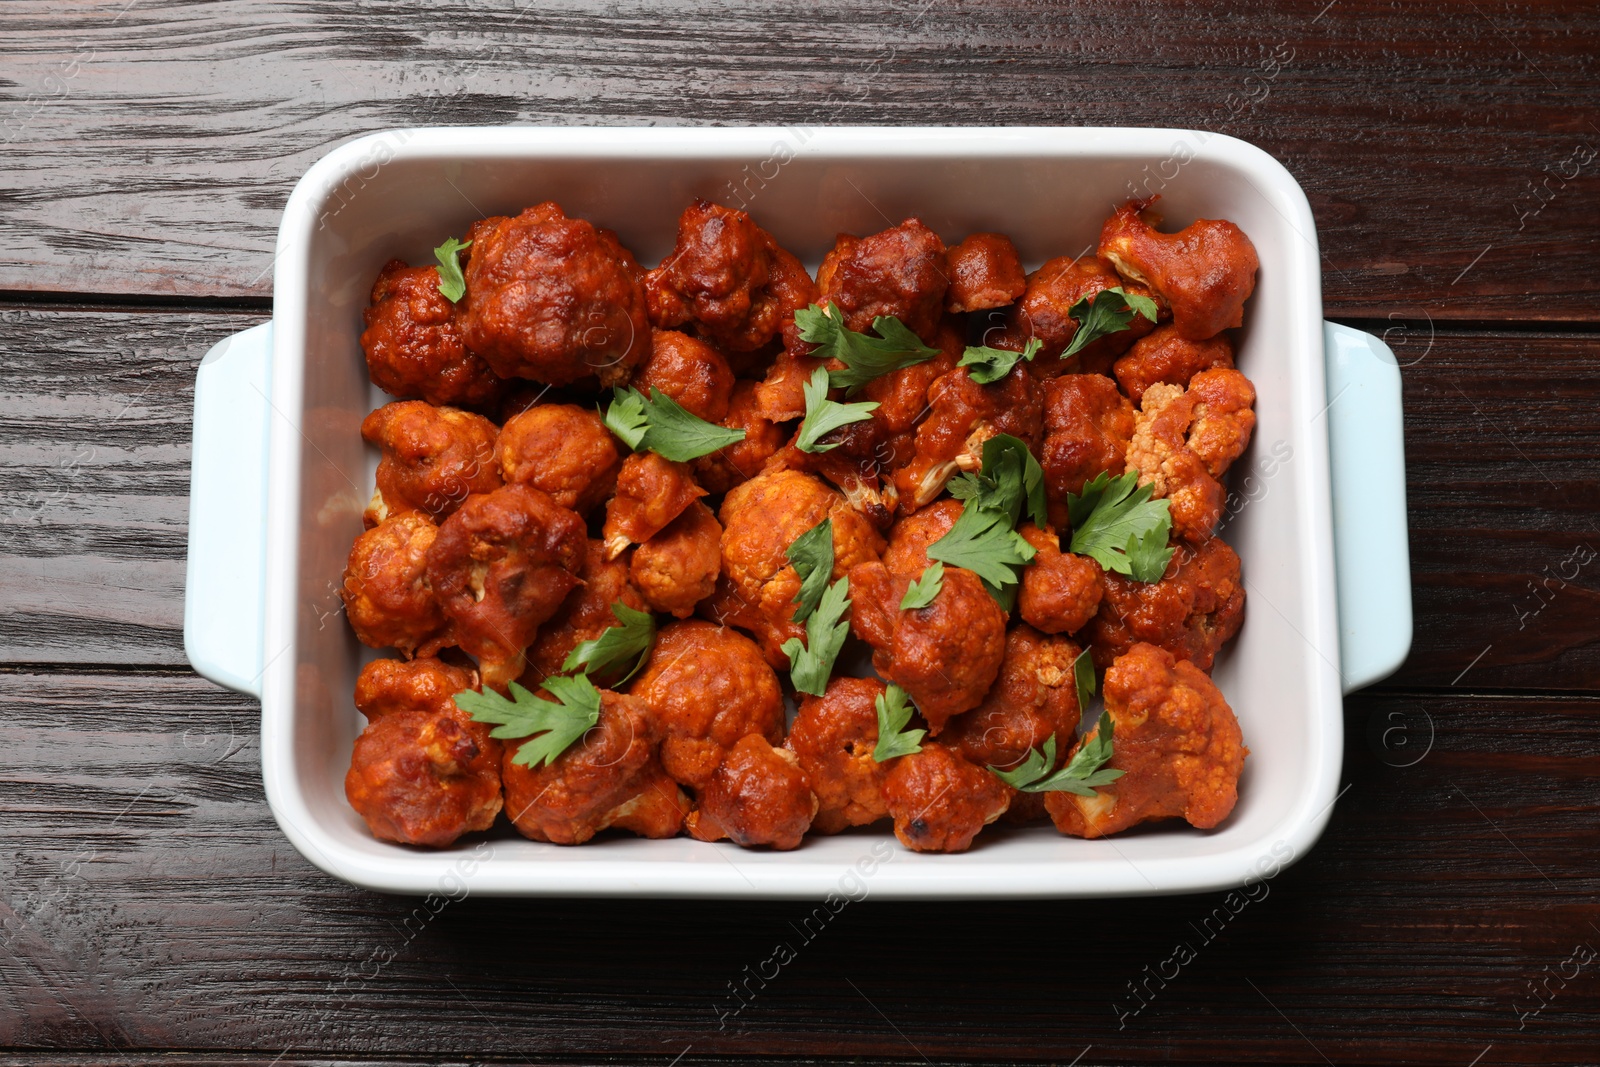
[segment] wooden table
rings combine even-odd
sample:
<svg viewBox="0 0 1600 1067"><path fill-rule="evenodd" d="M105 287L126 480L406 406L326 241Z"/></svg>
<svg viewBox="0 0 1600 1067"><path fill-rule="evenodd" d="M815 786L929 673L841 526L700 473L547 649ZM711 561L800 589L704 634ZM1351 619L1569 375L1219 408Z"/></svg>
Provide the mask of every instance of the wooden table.
<svg viewBox="0 0 1600 1067"><path fill-rule="evenodd" d="M14 0L0 9L0 1025L0 1064L245 1064L412 1061L738 1063L759 1052L795 1060L1501 1064L1600 1061L1600 527L1600 68L1600 12L1579 3L1509 6L1497 0L1418 6L1344 0L1302 6L999 2L533 5L441 3L193 4L167 0ZM1404 365L1416 646L1398 675L1347 701L1346 790L1317 849L1242 906L1220 895L1091 903L863 904L846 909L736 1016L728 987L796 934L801 904L461 900L434 914L326 878L293 850L268 816L259 779L255 705L191 674L180 643L192 384L198 359L215 340L269 316L273 236L289 187L313 160L353 134L407 124L759 122L1170 125L1218 130L1251 140L1283 160L1304 185L1318 218L1329 316L1386 334Z"/></svg>

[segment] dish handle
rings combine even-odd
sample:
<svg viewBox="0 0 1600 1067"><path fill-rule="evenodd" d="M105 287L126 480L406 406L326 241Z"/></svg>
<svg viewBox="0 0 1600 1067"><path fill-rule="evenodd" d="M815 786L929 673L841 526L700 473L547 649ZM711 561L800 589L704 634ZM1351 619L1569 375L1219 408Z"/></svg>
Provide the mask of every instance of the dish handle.
<svg viewBox="0 0 1600 1067"><path fill-rule="evenodd" d="M199 674L226 687L260 698L264 648L265 527L272 327L271 321L222 339L202 358L196 381L184 622L185 653Z"/></svg>
<svg viewBox="0 0 1600 1067"><path fill-rule="evenodd" d="M1395 355L1380 338L1350 327L1324 322L1334 541L1343 692L1349 693L1387 677L1397 669L1410 651L1413 629L1407 522L1401 380Z"/></svg>

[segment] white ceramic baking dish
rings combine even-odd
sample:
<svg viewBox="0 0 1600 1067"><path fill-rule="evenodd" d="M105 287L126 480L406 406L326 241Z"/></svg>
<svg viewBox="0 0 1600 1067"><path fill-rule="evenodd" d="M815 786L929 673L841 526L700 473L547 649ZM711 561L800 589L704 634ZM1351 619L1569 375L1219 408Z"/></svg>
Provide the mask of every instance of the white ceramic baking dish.
<svg viewBox="0 0 1600 1067"><path fill-rule="evenodd" d="M1270 876L1313 846L1341 789L1342 694L1390 673L1408 652L1411 626L1398 367L1380 340L1322 321L1319 256L1313 219L1302 190L1279 162L1229 136L1161 129L1011 128L459 129L381 132L339 147L311 168L291 195L278 237L273 321L220 342L203 360L197 382L185 632L189 659L204 676L262 699L261 747L267 799L286 836L316 865L359 886L408 893L444 892L464 879L475 892L528 895L1066 897L1206 891ZM1162 193L1161 209L1173 228L1200 216L1234 220L1252 239L1262 261L1237 360L1259 390L1255 442L1235 468L1225 537L1240 551L1249 598L1247 623L1214 671L1251 748L1235 812L1217 831L1165 828L1099 841L1067 839L1047 827L990 831L965 855L916 855L901 848L883 828L809 840L795 852L743 851L726 844L616 838L570 849L499 835L435 853L375 841L343 798L342 779L360 720L350 697L364 655L339 613L338 584L374 469L357 424L384 397L369 386L358 342L361 312L379 266L393 256L424 264L437 243L485 214L512 213L547 198L616 232L647 266L671 249L678 213L697 195L745 208L814 269L837 232L871 233L915 213L949 240L990 229L1012 235L1030 269L1046 257L1088 250L1113 205L1143 190Z"/></svg>

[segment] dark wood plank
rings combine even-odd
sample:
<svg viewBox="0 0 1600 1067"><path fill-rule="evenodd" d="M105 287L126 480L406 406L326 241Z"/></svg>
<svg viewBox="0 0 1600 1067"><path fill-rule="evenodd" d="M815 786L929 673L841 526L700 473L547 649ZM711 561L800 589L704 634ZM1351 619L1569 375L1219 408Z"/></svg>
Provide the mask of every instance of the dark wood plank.
<svg viewBox="0 0 1600 1067"><path fill-rule="evenodd" d="M238 312L30 308L0 311L0 370L8 384L0 400L0 592L0 662L183 665L181 626L193 371L215 339L260 320L258 314ZM1462 682L1469 686L1600 690L1600 554L1600 523L1592 503L1600 497L1600 381L1590 371L1600 358L1600 336L1592 334L1431 332L1423 322L1389 334L1404 361L1412 567L1417 626L1414 653L1395 683L1447 686L1470 666Z"/></svg>
<svg viewBox="0 0 1600 1067"><path fill-rule="evenodd" d="M8 846L0 856L0 1047L22 1054L78 1049L110 1061L115 1049L218 1048L271 1056L596 1058L790 1056L1032 1060L1134 1063L1182 1061L1466 1064L1492 1043L1494 1063L1578 1062L1589 1056L1600 1017L1600 961L1551 981L1539 1015L1527 987L1559 972L1577 944L1600 946L1600 850L1591 819L1600 792L1600 700L1391 694L1350 700L1344 793L1325 838L1307 857L1250 893L1094 903L879 904L869 899L843 909L808 940L798 928L813 910L803 903L535 902L464 897L431 915L416 902L354 890L317 872L281 837L261 798L253 704L185 675L0 673L0 827ZM797 956L738 1012L728 987L761 967L782 942ZM1148 1004L1138 1013L1128 985L1149 981ZM1196 958L1178 969L1166 962L1183 943Z"/></svg>
<svg viewBox="0 0 1600 1067"><path fill-rule="evenodd" d="M265 319L262 313L191 313L137 310L91 311L11 307L0 312L0 468L0 659L11 662L183 664L182 623L194 375L201 356L219 338Z"/></svg>
<svg viewBox="0 0 1600 1067"><path fill-rule="evenodd" d="M277 216L294 181L326 150L355 134L402 125L613 122L1139 125L1211 129L1247 138L1285 161L1304 183L1319 220L1328 307L1335 313L1478 320L1593 321L1600 280L1600 120L1595 109L1600 9L1581 3L1526 5L1454 0L1425 11L1371 0L1226 8L1178 3L1053 4L948 2L611 5L345 4L333 6L109 0L72 7L32 0L0 8L7 74L0 82L0 136L9 146L0 192L0 290L267 295Z"/></svg>

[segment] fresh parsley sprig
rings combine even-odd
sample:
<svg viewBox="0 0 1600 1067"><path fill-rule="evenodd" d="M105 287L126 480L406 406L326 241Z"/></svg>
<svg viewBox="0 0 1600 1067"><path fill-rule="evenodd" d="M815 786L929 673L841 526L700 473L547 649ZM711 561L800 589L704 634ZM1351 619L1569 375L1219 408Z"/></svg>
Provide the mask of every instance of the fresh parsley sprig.
<svg viewBox="0 0 1600 1067"><path fill-rule="evenodd" d="M459 253L471 246L472 241L460 242L451 236L444 243L433 250L438 263L436 270L439 278L438 287L440 293L453 303L459 302L465 294L466 285L459 259Z"/></svg>
<svg viewBox="0 0 1600 1067"><path fill-rule="evenodd" d="M1056 761L1056 737L1053 733L1046 741L1042 751L1033 748L1020 766L1005 770L990 765L988 769L1003 781L1022 792L1068 792L1082 796L1095 796L1095 787L1108 784L1120 778L1125 772L1119 769L1102 769L1113 756L1113 722L1108 712L1102 712L1094 735L1086 740L1064 767L1051 773Z"/></svg>
<svg viewBox="0 0 1600 1067"><path fill-rule="evenodd" d="M1036 551L1015 529L1025 514L1042 526L1046 521L1043 471L1022 440L1002 433L984 442L981 471L951 480L950 493L964 502L963 511L949 531L926 550L929 558L974 571L1004 610L1010 610L1020 578L1020 568L1033 559Z"/></svg>
<svg viewBox="0 0 1600 1067"><path fill-rule="evenodd" d="M927 549L928 558L973 571L995 593L1004 587L1020 583L1019 568L1033 559L1036 551L1020 534L1016 533L1004 512L975 505L970 499L950 530Z"/></svg>
<svg viewBox="0 0 1600 1067"><path fill-rule="evenodd" d="M1085 647L1074 661L1073 672L1077 701L1080 717L1087 712L1097 688L1097 681L1090 650Z"/></svg>
<svg viewBox="0 0 1600 1067"><path fill-rule="evenodd" d="M944 563L935 560L927 566L921 576L910 584L900 604L900 610L912 610L926 607L933 602L941 590L944 573Z"/></svg>
<svg viewBox="0 0 1600 1067"><path fill-rule="evenodd" d="M1043 344L1038 338L1030 338L1020 352L981 346L968 346L956 367L970 367L969 375L972 381L981 385L991 384L1005 378L1019 361L1032 361Z"/></svg>
<svg viewBox="0 0 1600 1067"><path fill-rule="evenodd" d="M980 472L957 475L948 486L951 496L976 503L980 507L1004 512L1014 527L1025 514L1041 527L1047 524L1046 497L1042 467L1023 441L1009 434L999 434L984 441Z"/></svg>
<svg viewBox="0 0 1600 1067"><path fill-rule="evenodd" d="M1170 505L1166 499L1152 500L1153 486L1138 486L1139 471L1131 470L1115 478L1103 471L1083 487L1081 495L1067 494L1068 511L1073 530L1069 551L1093 558L1107 570L1131 576L1135 580L1148 583L1160 581L1175 550L1167 545L1171 527Z"/></svg>
<svg viewBox="0 0 1600 1067"><path fill-rule="evenodd" d="M552 763L598 721L601 704L600 692L585 675L573 677L553 676L544 680L543 688L557 698L558 704L539 698L517 682L510 683L510 700L491 690L483 692L468 690L456 694L453 701L477 722L497 724L490 736L501 739L533 738L519 746L512 762L532 767Z"/></svg>
<svg viewBox="0 0 1600 1067"><path fill-rule="evenodd" d="M597 638L580 642L562 663L562 671L567 672L581 669L586 676L595 674L615 665L634 660L633 666L615 684L619 685L631 678L645 664L656 633L655 619L650 613L637 610L619 600L612 603L611 610L621 625L608 627Z"/></svg>
<svg viewBox="0 0 1600 1067"><path fill-rule="evenodd" d="M795 312L795 320L802 339L817 346L812 355L817 358L835 359L844 364L844 369L830 372L830 386L853 392L862 385L889 372L926 361L938 355L940 350L926 345L895 316L877 316L872 323L876 337L851 330L843 325L843 313L831 301L827 310L815 304Z"/></svg>
<svg viewBox="0 0 1600 1067"><path fill-rule="evenodd" d="M1092 342L1110 334L1128 329L1135 315L1141 315L1153 323L1158 318L1158 307L1149 297L1128 293L1118 285L1079 299L1069 309L1068 314L1079 323L1070 343L1060 358L1065 359L1074 355Z"/></svg>
<svg viewBox="0 0 1600 1067"><path fill-rule="evenodd" d="M819 696L823 695L832 672L833 665L849 632L849 623L841 620L850 603L848 592L848 577L843 577L829 586L822 596L816 608L806 620L806 639L791 638L782 645L782 651L790 658L792 683L797 691Z"/></svg>
<svg viewBox="0 0 1600 1067"><path fill-rule="evenodd" d="M926 735L926 729L905 730L913 713L908 694L897 685L890 684L884 692L875 698L875 708L877 716L878 737L873 753L874 761L880 763L902 756L921 752L921 741Z"/></svg>
<svg viewBox="0 0 1600 1067"><path fill-rule="evenodd" d="M831 518L827 518L794 540L786 552L787 559L794 567L802 583L794 602L799 605L791 619L795 622L804 622L816 609L828 586L834 566L834 551Z"/></svg>
<svg viewBox="0 0 1600 1067"><path fill-rule="evenodd" d="M796 446L807 453L821 453L837 447L838 443L819 443L822 437L843 426L871 418L873 413L880 405L876 402L844 403L831 400L827 396L830 386L829 372L820 366L803 386L805 402L805 414L796 439Z"/></svg>
<svg viewBox="0 0 1600 1067"><path fill-rule="evenodd" d="M744 439L745 429L731 429L708 422L690 413L669 396L652 387L649 399L634 388L619 388L614 389L613 400L604 414L605 425L632 449L653 451L671 461L684 462L712 453Z"/></svg>

